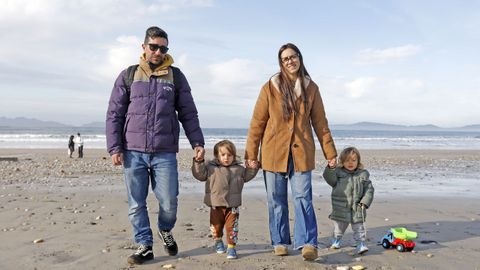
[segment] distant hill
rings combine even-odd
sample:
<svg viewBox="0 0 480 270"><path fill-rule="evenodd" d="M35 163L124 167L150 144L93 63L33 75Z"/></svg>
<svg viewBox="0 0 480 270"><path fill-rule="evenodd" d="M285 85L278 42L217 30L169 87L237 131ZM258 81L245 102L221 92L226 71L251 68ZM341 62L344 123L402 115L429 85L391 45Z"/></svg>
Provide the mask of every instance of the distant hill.
<svg viewBox="0 0 480 270"><path fill-rule="evenodd" d="M381 123L369 122L358 122L360 123L348 124L332 125L329 127L333 130L402 130L425 131L439 131L443 130L462 131L480 131L480 125L470 125L462 127L448 128L444 128L429 124L430 125L414 125L410 126L404 125L397 125Z"/></svg>
<svg viewBox="0 0 480 270"><path fill-rule="evenodd" d="M0 117L0 126L8 127L29 128L51 127L53 128L60 127L68 127L68 125L67 125L52 121L44 121L36 119L30 118L21 117L13 118Z"/></svg>
<svg viewBox="0 0 480 270"><path fill-rule="evenodd" d="M79 127L88 127L101 128L105 128L105 122L89 122L91 123L84 124Z"/></svg>
<svg viewBox="0 0 480 270"><path fill-rule="evenodd" d="M467 125L467 126L451 128L444 128L433 125L414 125L410 126L404 125L398 125L381 123L371 122L360 122L352 124L331 124L330 127L333 130L401 130L424 131L443 131L447 130L456 131L480 131L480 124ZM84 129L95 128L93 129L105 128L105 122L101 121L96 121L81 125L82 126L73 126L51 121L44 121L32 118L19 117L15 118L0 117L0 127L15 128L71 128L75 130L78 128Z"/></svg>
<svg viewBox="0 0 480 270"><path fill-rule="evenodd" d="M476 124L478 125L468 125L463 127L462 129L469 130L480 130L480 124Z"/></svg>

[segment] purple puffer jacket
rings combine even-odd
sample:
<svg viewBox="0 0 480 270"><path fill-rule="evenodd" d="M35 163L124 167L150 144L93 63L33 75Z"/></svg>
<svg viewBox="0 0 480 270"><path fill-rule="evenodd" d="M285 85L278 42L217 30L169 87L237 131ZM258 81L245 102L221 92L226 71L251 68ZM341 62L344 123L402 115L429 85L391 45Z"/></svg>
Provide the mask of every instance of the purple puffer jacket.
<svg viewBox="0 0 480 270"><path fill-rule="evenodd" d="M141 64L137 69L129 96L127 92L124 81L126 70L122 71L115 82L109 102L106 119L106 129L107 149L110 155L128 150L151 153L160 152L179 152L179 120L193 149L196 146L204 146L204 138L199 122L197 110L191 92L189 85L183 73L177 68L169 66L168 74L145 72ZM174 80L178 85L173 85Z"/></svg>

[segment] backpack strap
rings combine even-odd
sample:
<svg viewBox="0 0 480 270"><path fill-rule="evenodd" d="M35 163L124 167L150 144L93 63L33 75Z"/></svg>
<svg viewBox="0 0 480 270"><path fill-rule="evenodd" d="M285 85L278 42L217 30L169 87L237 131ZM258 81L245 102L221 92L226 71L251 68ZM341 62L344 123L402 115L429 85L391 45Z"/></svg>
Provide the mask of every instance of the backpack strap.
<svg viewBox="0 0 480 270"><path fill-rule="evenodd" d="M133 84L135 72L140 64L135 64L137 65L133 65L129 66L126 70L126 73L124 77L124 84L125 84L128 95L130 95L131 85ZM171 68L173 75L173 80L175 91L176 96L178 91L177 88L179 84L176 84L179 82L180 78L178 77L179 75L176 67L171 67Z"/></svg>
<svg viewBox="0 0 480 270"><path fill-rule="evenodd" d="M133 84L135 72L139 64L135 64L137 65L133 65L129 66L126 70L126 73L124 77L124 81L126 88L127 94L130 95L131 85Z"/></svg>

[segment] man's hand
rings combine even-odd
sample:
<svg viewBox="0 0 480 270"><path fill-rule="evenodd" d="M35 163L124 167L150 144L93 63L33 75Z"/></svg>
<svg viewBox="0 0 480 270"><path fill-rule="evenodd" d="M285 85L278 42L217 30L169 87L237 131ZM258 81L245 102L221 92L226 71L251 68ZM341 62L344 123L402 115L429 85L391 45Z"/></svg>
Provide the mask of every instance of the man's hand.
<svg viewBox="0 0 480 270"><path fill-rule="evenodd" d="M111 156L111 157L113 165L117 166L118 165L122 165L123 163L123 153L116 153Z"/></svg>
<svg viewBox="0 0 480 270"><path fill-rule="evenodd" d="M202 161L204 160L205 150L202 146L196 146L194 149L195 160L198 161Z"/></svg>

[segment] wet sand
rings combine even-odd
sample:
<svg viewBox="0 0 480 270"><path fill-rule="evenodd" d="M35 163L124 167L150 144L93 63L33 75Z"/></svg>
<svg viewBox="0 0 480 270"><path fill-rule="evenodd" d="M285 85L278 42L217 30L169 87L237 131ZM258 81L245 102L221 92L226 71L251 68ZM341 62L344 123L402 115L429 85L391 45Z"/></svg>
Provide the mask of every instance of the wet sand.
<svg viewBox="0 0 480 270"><path fill-rule="evenodd" d="M276 257L271 252L265 196L261 173L245 186L241 218L237 260L227 260L224 255L215 254L209 232L209 210L203 204L203 184L193 179L189 170L192 152L184 149L178 155L180 175L180 192L177 224L173 231L180 248L179 255L172 257L166 256L159 239L155 238L155 260L135 269L158 269L170 265L178 269L335 269L339 266L361 265L369 269L480 269L478 257L480 250L480 178L480 154L475 151L395 150L362 150L365 166L370 171L376 191L374 202L368 212L367 229L369 252L362 256L355 255L350 245L354 242L349 228L345 237L345 246L339 250L328 250L332 227L327 217L330 211L329 195L330 189L321 177L321 171L326 162L318 155L318 167L313 176L314 200L319 228L319 258L313 262L304 262L296 250L286 257ZM57 149L36 150L18 149L0 149L0 157L17 157L19 161L0 161L0 236L2 240L0 269L129 269L126 259L135 249L127 214L127 203L121 168L112 166L106 151L85 149L85 159L68 158L65 151ZM386 250L377 243L390 227L403 226L418 232L417 246L414 253ZM151 223L154 224L158 207L151 193L148 200ZM32 243L40 238L44 242Z"/></svg>

